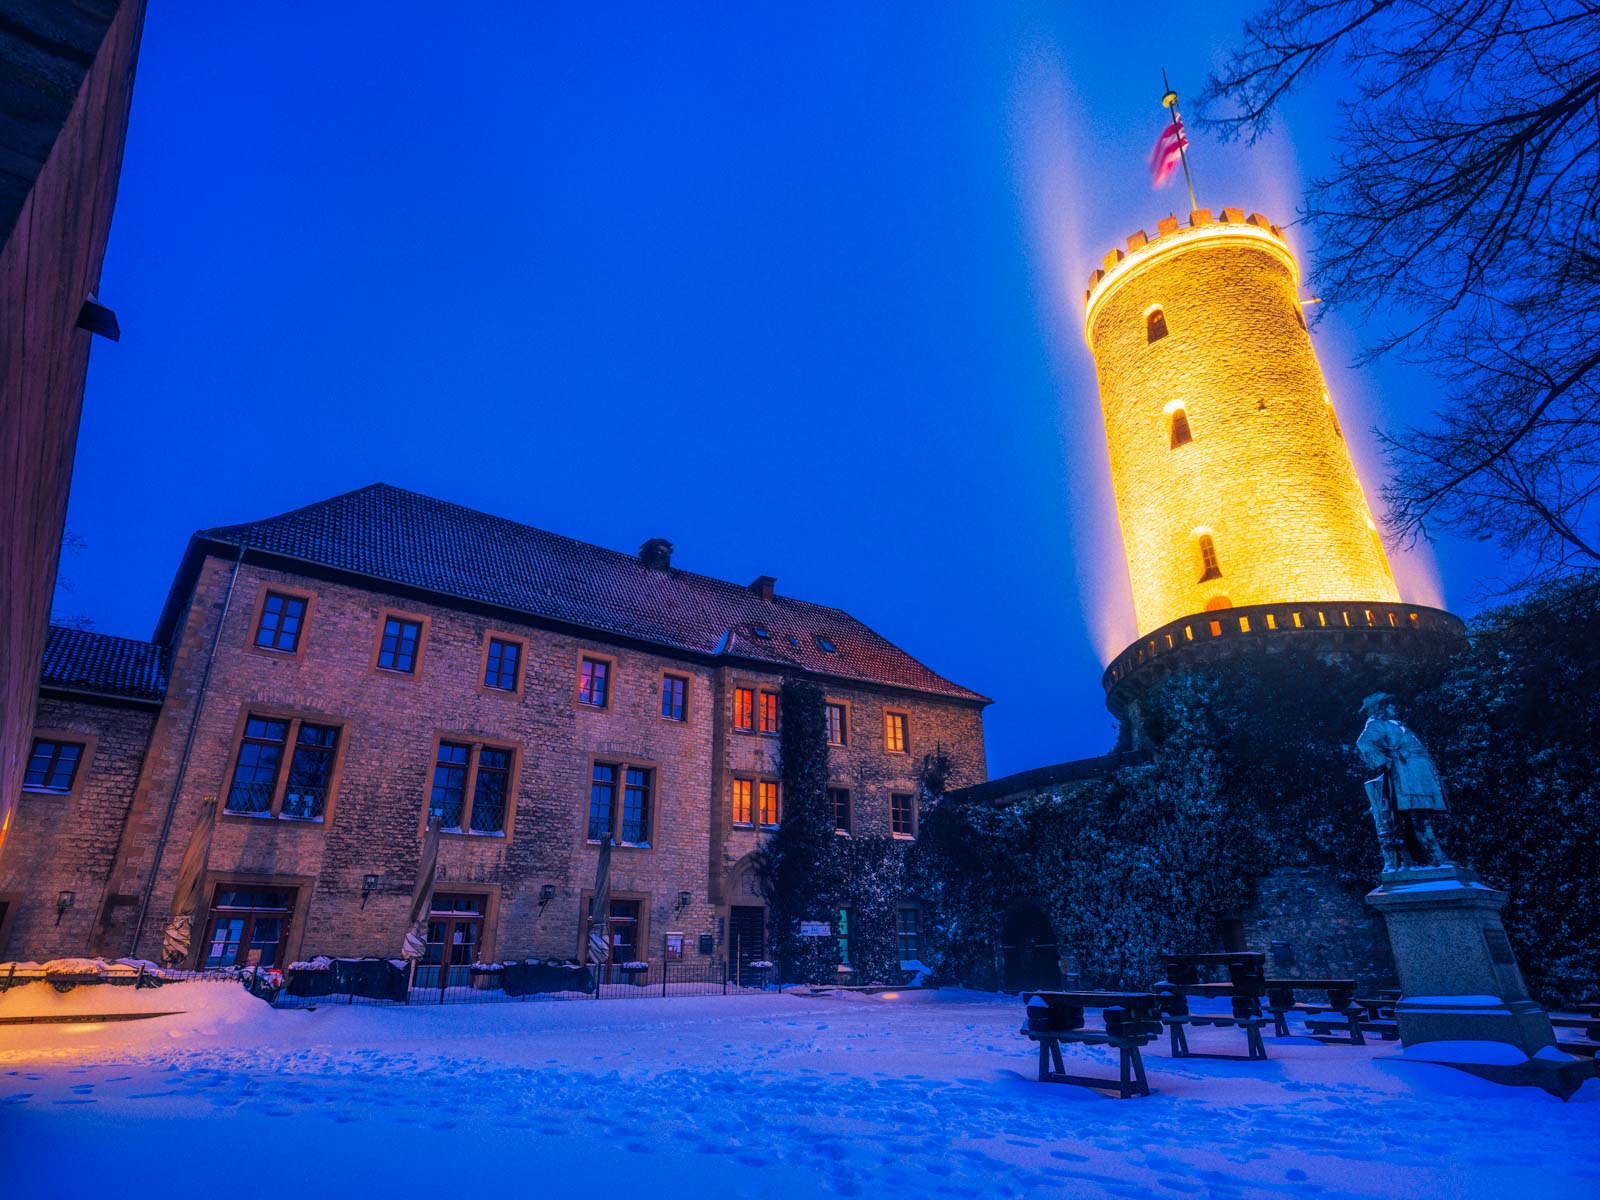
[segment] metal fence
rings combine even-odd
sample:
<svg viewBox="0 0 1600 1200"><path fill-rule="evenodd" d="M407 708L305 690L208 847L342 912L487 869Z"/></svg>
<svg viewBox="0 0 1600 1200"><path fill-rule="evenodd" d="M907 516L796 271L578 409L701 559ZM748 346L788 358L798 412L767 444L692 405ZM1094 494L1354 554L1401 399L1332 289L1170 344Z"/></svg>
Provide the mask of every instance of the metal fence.
<svg viewBox="0 0 1600 1200"><path fill-rule="evenodd" d="M519 969L540 964L499 964L483 966L446 966L422 964L410 973L409 986L343 986L334 979L310 980L307 972L291 972L272 1001L278 1008L303 1009L334 1005L414 1006L660 998L719 995L754 995L776 993L795 986L782 980L775 968L753 967L716 958L695 958L634 965L611 964L601 968L550 965L546 979L518 978Z"/></svg>
<svg viewBox="0 0 1600 1200"><path fill-rule="evenodd" d="M0 963L0 993L29 983L46 982L63 992L85 985L102 985L149 988L180 982L232 982L251 986L259 973L251 969L237 968L221 970L173 970L148 963L118 962L75 971L56 968L46 971L44 967L36 964Z"/></svg>

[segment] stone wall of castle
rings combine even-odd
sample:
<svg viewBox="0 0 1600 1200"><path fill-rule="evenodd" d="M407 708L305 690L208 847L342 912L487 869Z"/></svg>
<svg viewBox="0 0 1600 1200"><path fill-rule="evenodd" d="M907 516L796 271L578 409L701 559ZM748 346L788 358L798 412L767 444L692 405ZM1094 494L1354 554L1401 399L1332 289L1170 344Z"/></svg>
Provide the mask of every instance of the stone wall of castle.
<svg viewBox="0 0 1600 1200"><path fill-rule="evenodd" d="M1308 334L1298 296L1297 267L1280 231L1264 218L1229 209L1216 220L1205 210L1195 212L1188 227L1166 218L1154 239L1138 232L1090 280L1087 329L1097 368L1116 497L1141 636L1177 618L1212 608L1288 601L1399 600L1398 592ZM1201 536L1213 540L1216 571L1208 573ZM1180 411L1190 439L1174 438L1173 424Z"/></svg>

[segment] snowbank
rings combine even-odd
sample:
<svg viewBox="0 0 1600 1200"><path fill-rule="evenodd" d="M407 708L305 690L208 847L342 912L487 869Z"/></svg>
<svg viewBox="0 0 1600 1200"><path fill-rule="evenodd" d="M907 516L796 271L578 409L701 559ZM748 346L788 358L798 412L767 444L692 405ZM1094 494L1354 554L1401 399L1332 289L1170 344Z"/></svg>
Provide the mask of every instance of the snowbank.
<svg viewBox="0 0 1600 1200"><path fill-rule="evenodd" d="M274 1017L269 1004L251 995L238 981L177 982L153 989L103 985L78 986L63 994L44 981L22 985L0 994L0 1019L43 1018L47 1021L0 1025L0 1061L38 1050L62 1051L114 1045L118 1050L167 1045L176 1040L230 1040ZM163 1014L128 1020L129 1014ZM109 1021L95 1019L108 1016L122 1018ZM81 1016L81 1022L64 1019Z"/></svg>

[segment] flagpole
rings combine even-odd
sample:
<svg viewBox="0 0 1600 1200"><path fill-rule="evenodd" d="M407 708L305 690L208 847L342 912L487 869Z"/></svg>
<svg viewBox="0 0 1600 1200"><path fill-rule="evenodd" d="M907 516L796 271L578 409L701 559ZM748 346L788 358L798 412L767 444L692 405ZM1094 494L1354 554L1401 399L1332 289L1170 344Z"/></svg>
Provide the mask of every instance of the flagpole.
<svg viewBox="0 0 1600 1200"><path fill-rule="evenodd" d="M1191 204L1191 212L1198 209L1190 170L1187 160L1177 106L1179 97L1175 90L1171 89L1165 68L1163 68L1163 85L1165 90L1162 99L1163 106L1171 111L1180 157L1184 172Z"/></svg>

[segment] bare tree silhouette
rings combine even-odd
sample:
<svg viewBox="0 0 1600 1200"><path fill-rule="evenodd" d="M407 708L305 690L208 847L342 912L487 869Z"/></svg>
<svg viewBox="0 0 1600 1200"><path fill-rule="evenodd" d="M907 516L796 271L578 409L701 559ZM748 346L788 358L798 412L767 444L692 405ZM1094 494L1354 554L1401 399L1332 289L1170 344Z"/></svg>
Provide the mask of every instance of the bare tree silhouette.
<svg viewBox="0 0 1600 1200"><path fill-rule="evenodd" d="M1509 559L1532 564L1510 581L1522 586L1574 571L1600 570L1600 216L1600 4L1585 0L1288 0L1259 12L1201 100L1202 121L1226 137L1257 138L1267 129L1282 100L1320 69L1341 70L1355 87L1355 98L1339 107L1333 170L1309 188L1303 211L1318 232L1320 253L1312 281L1324 299L1382 319L1368 358L1393 352L1426 365L1442 384L1444 402L1430 423L1383 437L1396 475L1385 491L1390 531L1409 543L1436 526L1499 543Z"/></svg>

